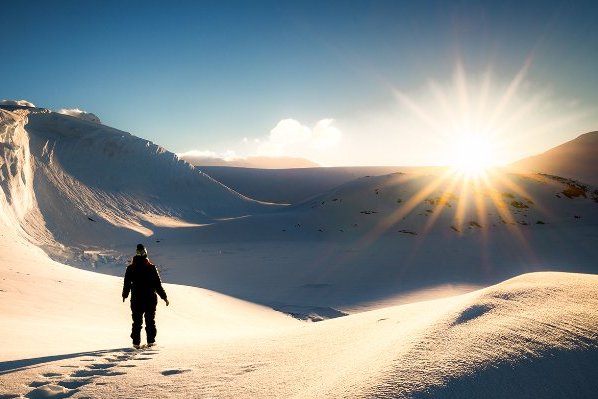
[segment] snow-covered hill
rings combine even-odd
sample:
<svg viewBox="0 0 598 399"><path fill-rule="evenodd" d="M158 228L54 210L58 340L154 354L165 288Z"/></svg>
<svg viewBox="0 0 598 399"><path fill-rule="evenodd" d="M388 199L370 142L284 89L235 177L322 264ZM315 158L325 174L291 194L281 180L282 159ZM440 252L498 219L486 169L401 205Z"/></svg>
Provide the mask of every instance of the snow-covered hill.
<svg viewBox="0 0 598 399"><path fill-rule="evenodd" d="M221 166L198 166L202 171L235 190L252 198L270 202L295 204L329 191L341 185L365 176L377 176L400 172L409 173L429 173L440 168L420 167L382 166L328 167L306 167L291 169L270 169L244 168Z"/></svg>
<svg viewBox="0 0 598 399"><path fill-rule="evenodd" d="M2 168L3 194L7 205L2 211L9 210L11 224L22 227L37 242L53 255L67 259L73 251L96 246L106 248L119 239L126 237L133 239L151 235L155 226L188 226L209 223L220 218L241 216L264 210L268 206L246 198L202 173L163 148L127 133L90 121L38 108L3 105L0 111L1 142L3 153Z"/></svg>
<svg viewBox="0 0 598 399"><path fill-rule="evenodd" d="M186 231L159 230L160 243L153 244L153 254L160 264L168 265L167 276L173 282L189 282L298 313L292 304L307 307L306 313L322 311L328 315L330 307L347 312L409 301L417 298L450 294L497 282L525 272L548 270L584 272L596 272L597 249L595 244L598 221L598 207L595 190L572 181L539 175L521 175L496 172L486 184L485 180L442 179L437 175L420 175L398 174L361 178L304 203L285 208L279 213L234 220Z"/></svg>
<svg viewBox="0 0 598 399"><path fill-rule="evenodd" d="M546 173L579 180L587 184L598 185L598 131L583 134L572 140L551 149L541 154L528 157L513 163L512 167L528 171Z"/></svg>
<svg viewBox="0 0 598 399"><path fill-rule="evenodd" d="M317 228L334 235L339 232L354 232L360 229L368 230L368 234L399 233L428 234L434 231L462 235L477 231L489 233L494 228L512 225L527 226L531 229L545 224L574 225L598 222L598 190L575 181L554 176L537 174L517 174L496 170L480 177L462 177L445 169L444 173L422 175L398 173L380 176L363 177L289 209L294 211L308 224L308 228Z"/></svg>
<svg viewBox="0 0 598 399"><path fill-rule="evenodd" d="M171 306L158 308L158 348L138 352L128 348L129 308L119 300L121 279L78 270L54 263L29 244L10 242L0 237L1 315L0 338L4 344L0 357L0 395L4 398L109 398L151 397L172 398L204 397L226 398L283 397L314 398L326 397L441 398L487 397L492 398L592 398L598 388L595 375L598 370L598 276L561 273L531 273L466 295L381 309L317 323L302 323L268 309L197 288L167 285Z"/></svg>

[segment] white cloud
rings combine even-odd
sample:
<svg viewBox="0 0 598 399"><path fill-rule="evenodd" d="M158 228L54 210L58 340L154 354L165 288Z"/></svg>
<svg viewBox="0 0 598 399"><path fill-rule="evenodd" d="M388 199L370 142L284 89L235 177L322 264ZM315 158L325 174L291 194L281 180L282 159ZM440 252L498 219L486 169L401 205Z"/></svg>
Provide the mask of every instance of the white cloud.
<svg viewBox="0 0 598 399"><path fill-rule="evenodd" d="M260 143L257 150L258 155L263 156L279 157L283 155L284 149L284 145L283 145L269 141L265 141Z"/></svg>
<svg viewBox="0 0 598 399"><path fill-rule="evenodd" d="M334 126L334 119L329 118L318 121L312 129L304 125L294 119L289 118L280 120L277 124L270 132L269 136L262 140L256 138L256 143L259 143L257 154L271 156L298 155L297 152L306 151L313 149L322 150L334 147L339 144L342 138L342 132L338 128ZM293 154L288 154L290 148Z"/></svg>
<svg viewBox="0 0 598 399"><path fill-rule="evenodd" d="M342 132L336 127L332 125L334 123L334 119L325 119L318 121L314 128L312 134L315 147L319 149L331 148L339 144L342 138Z"/></svg>
<svg viewBox="0 0 598 399"><path fill-rule="evenodd" d="M74 117L84 120L96 123L101 124L100 120L95 114L86 112L77 108L72 108L74 109L62 109L58 110L58 113L71 116Z"/></svg>
<svg viewBox="0 0 598 399"><path fill-rule="evenodd" d="M0 100L0 105L10 105L19 106L34 107L36 106L32 103L28 101L24 100L14 100L2 99L4 100Z"/></svg>
<svg viewBox="0 0 598 399"><path fill-rule="evenodd" d="M282 145L287 145L299 143L309 140L312 134L311 129L306 126L300 124L297 120L291 119L282 119L270 132L269 139L272 143L276 143Z"/></svg>

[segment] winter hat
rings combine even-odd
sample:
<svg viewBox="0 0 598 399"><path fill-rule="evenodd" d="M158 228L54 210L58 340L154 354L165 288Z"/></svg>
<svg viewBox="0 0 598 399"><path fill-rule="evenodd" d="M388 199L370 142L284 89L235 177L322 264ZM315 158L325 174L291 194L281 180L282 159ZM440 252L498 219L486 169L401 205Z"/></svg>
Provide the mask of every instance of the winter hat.
<svg viewBox="0 0 598 399"><path fill-rule="evenodd" d="M136 254L139 256L147 257L147 251L145 247L141 244L138 244L136 248Z"/></svg>

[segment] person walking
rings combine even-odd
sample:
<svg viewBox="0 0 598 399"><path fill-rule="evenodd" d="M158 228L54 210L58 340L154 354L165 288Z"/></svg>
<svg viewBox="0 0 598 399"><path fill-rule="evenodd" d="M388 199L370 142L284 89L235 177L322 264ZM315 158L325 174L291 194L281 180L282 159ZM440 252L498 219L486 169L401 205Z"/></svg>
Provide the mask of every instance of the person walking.
<svg viewBox="0 0 598 399"><path fill-rule="evenodd" d="M142 323L145 315L145 328L148 346L154 346L157 332L155 321L155 316L158 299L156 293L164 300L167 307L169 304L166 293L162 286L161 281L156 266L149 261L146 248L141 244L137 244L136 253L131 263L126 270L122 294L123 303L131 291L132 329L131 336L135 349L140 347Z"/></svg>

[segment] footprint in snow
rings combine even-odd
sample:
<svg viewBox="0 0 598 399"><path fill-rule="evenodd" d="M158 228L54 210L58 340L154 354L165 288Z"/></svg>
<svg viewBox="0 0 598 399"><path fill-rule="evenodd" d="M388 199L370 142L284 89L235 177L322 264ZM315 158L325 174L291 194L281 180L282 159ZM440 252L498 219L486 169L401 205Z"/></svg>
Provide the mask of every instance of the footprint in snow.
<svg viewBox="0 0 598 399"><path fill-rule="evenodd" d="M118 364L112 363L96 363L98 364L93 364L87 367L90 369L94 369L96 370L103 369L107 369L112 368Z"/></svg>
<svg viewBox="0 0 598 399"><path fill-rule="evenodd" d="M36 388L47 384L47 381L33 381L27 386L34 388Z"/></svg>
<svg viewBox="0 0 598 399"><path fill-rule="evenodd" d="M79 370L71 374L72 377L88 377L111 376L115 376L127 374L123 372L119 372L111 371L107 369L85 369L83 370Z"/></svg>
<svg viewBox="0 0 598 399"><path fill-rule="evenodd" d="M45 381L32 381L29 385L32 390L25 395L26 398L33 399L38 399L47 398L56 399L67 398L79 392L80 388L93 382L99 377L105 377L123 375L127 373L112 370L116 366L127 367L137 367L132 364L119 364L131 360L150 360L152 357L136 357L141 352L131 349L126 349L107 357L102 357L98 356L81 359L82 362L86 362L93 363L81 368L75 365L61 365L62 368L75 368L68 376L62 373L52 372L48 372L40 375L46 379ZM10 399L20 397L20 395L0 395L0 399ZM109 384L107 382L96 382L97 385ZM108 360L108 363L102 363L97 361ZM158 351L154 351L146 354L156 354Z"/></svg>
<svg viewBox="0 0 598 399"><path fill-rule="evenodd" d="M60 373L48 372L50 373L45 373L41 375L46 378L57 377L64 375Z"/></svg>
<svg viewBox="0 0 598 399"><path fill-rule="evenodd" d="M180 374L191 371L191 369L185 369L177 368L175 369L167 369L162 371L161 374L165 376L169 376L173 375Z"/></svg>
<svg viewBox="0 0 598 399"><path fill-rule="evenodd" d="M71 396L78 391L74 390L70 390L61 386L57 385L49 384L34 389L24 396L27 398L32 399L43 399L47 398L56 399L66 398Z"/></svg>
<svg viewBox="0 0 598 399"><path fill-rule="evenodd" d="M58 385L68 389L74 390L80 388L84 386L92 383L93 379L91 378L87 378L83 379L79 378L80 379L70 379L61 381L56 384Z"/></svg>

